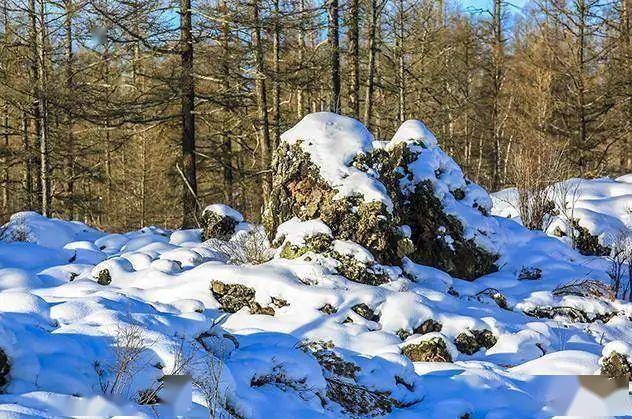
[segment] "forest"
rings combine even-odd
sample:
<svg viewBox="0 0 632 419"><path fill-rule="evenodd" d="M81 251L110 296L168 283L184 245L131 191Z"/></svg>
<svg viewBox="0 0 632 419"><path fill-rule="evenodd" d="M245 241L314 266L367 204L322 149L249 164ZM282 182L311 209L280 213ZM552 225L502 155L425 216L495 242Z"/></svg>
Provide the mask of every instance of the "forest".
<svg viewBox="0 0 632 419"><path fill-rule="evenodd" d="M501 0L479 9L439 0L125 0L1 0L0 9L0 222L19 210L32 210L48 216L79 220L115 232L153 224L165 228L199 226L198 211L214 201L232 205L257 222L271 188L271 160L282 133L310 112L331 111L358 119L379 139L391 138L393 128L408 119L422 119L469 178L493 192L508 186L540 187L571 177L615 176L632 172L632 31L629 0L533 0L521 8Z"/></svg>

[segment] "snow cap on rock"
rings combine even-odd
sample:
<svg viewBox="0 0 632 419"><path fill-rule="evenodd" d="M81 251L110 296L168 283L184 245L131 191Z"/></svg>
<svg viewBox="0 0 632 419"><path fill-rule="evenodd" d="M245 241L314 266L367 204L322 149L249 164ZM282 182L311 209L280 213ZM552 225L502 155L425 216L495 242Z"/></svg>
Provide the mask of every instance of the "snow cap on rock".
<svg viewBox="0 0 632 419"><path fill-rule="evenodd" d="M223 204L212 204L205 207L202 214L211 212L216 214L222 217L228 217L234 220L238 223L243 222L243 215L238 211L227 205Z"/></svg>
<svg viewBox="0 0 632 419"><path fill-rule="evenodd" d="M406 120L399 128L391 140L391 144L395 144L401 142L408 142L421 140L427 148L433 147L438 144L436 138L432 132L426 127L424 123L418 120Z"/></svg>

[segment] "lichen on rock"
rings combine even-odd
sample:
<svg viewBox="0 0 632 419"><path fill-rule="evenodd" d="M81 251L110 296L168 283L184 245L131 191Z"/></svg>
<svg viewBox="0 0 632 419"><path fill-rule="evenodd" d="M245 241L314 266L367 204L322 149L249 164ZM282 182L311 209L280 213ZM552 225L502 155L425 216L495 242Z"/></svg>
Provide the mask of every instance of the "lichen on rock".
<svg viewBox="0 0 632 419"><path fill-rule="evenodd" d="M230 313L234 313L245 307L249 309L251 314L275 315L275 310L271 307L264 307L255 300L255 290L240 284L228 284L218 281L211 281L211 292L214 298L220 303L222 310Z"/></svg>
<svg viewBox="0 0 632 419"><path fill-rule="evenodd" d="M625 355L623 355L617 352L612 352L611 354L605 357L600 360L601 366L601 374L613 378L624 378L629 381L632 380L632 365Z"/></svg>
<svg viewBox="0 0 632 419"><path fill-rule="evenodd" d="M472 329L460 333L455 339L455 345L459 352L469 355L473 355L482 348L488 349L496 345L497 339L492 332L486 329L480 330L476 329Z"/></svg>
<svg viewBox="0 0 632 419"><path fill-rule="evenodd" d="M443 338L439 337L432 337L432 338L415 343L404 345L401 350L403 355L409 358L413 362L452 362L452 357Z"/></svg>
<svg viewBox="0 0 632 419"><path fill-rule="evenodd" d="M235 227L243 221L243 216L237 211L227 205L219 204L213 204L208 206L203 210L201 215L202 235L203 240L216 239L225 240L229 240L231 236L235 233Z"/></svg>
<svg viewBox="0 0 632 419"><path fill-rule="evenodd" d="M328 227L334 240L349 241L364 247L373 255L376 265L401 265L404 256L415 262L436 267L458 277L470 280L496 270L495 262L498 256L492 243L495 221L487 216L492 201L484 190L466 179L457 164L440 149L434 136L418 121L406 121L386 147L373 148L373 136L358 122L350 118L328 113L310 114L284 135L272 163L273 185L263 216L263 223L271 239L275 238L281 225L295 218L304 222L317 219ZM388 281L387 277L364 277L361 271L368 271L364 266L356 266L338 255L330 254L342 263L339 272L354 281L376 285ZM313 246L285 243L280 252L281 257L295 258L313 250Z"/></svg>

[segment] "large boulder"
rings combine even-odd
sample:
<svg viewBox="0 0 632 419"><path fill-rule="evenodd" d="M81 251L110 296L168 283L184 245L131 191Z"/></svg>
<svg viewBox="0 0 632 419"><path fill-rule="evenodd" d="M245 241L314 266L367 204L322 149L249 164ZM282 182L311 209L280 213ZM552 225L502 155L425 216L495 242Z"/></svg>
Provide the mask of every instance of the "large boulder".
<svg viewBox="0 0 632 419"><path fill-rule="evenodd" d="M484 190L466 179L457 164L440 149L434 137L420 121L406 121L390 142L376 142L366 128L356 120L331 113L322 112L309 115L283 135L273 162L273 188L264 212L263 222L271 239L278 238L277 229L284 223L295 218L304 221L318 219L330 229L333 239L355 242L368 250L379 264L400 265L405 256L416 262L437 267L457 277L472 279L496 270L495 262L498 257L492 241L496 226L495 220L487 215L492 202Z"/></svg>
<svg viewBox="0 0 632 419"><path fill-rule="evenodd" d="M235 227L243 221L243 215L236 210L224 204L213 204L208 206L202 211L201 218L201 222L203 230L202 235L203 240L217 239L228 241L235 232Z"/></svg>

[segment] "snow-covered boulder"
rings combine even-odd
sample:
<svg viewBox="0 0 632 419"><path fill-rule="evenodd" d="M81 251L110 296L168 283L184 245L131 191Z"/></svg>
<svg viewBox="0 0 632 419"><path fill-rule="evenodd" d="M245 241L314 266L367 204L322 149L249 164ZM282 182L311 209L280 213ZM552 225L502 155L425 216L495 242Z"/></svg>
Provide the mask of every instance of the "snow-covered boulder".
<svg viewBox="0 0 632 419"><path fill-rule="evenodd" d="M227 205L221 204L208 205L202 212L201 219L203 229L202 236L203 240L208 240L214 238L224 240L228 240L235 233L235 229L239 223L243 222L243 217L241 213Z"/></svg>
<svg viewBox="0 0 632 419"><path fill-rule="evenodd" d="M487 215L492 202L484 190L466 179L458 165L439 148L433 135L418 121L406 121L389 143L374 147L373 135L360 123L354 119L326 112L309 115L284 134L273 163L273 188L262 220L271 238L279 238L288 228L286 222L297 222L322 223L334 239L355 243L367 249L378 264L400 265L405 255L416 262L437 267L459 277L472 279L495 270L496 250L493 239L497 224Z"/></svg>

